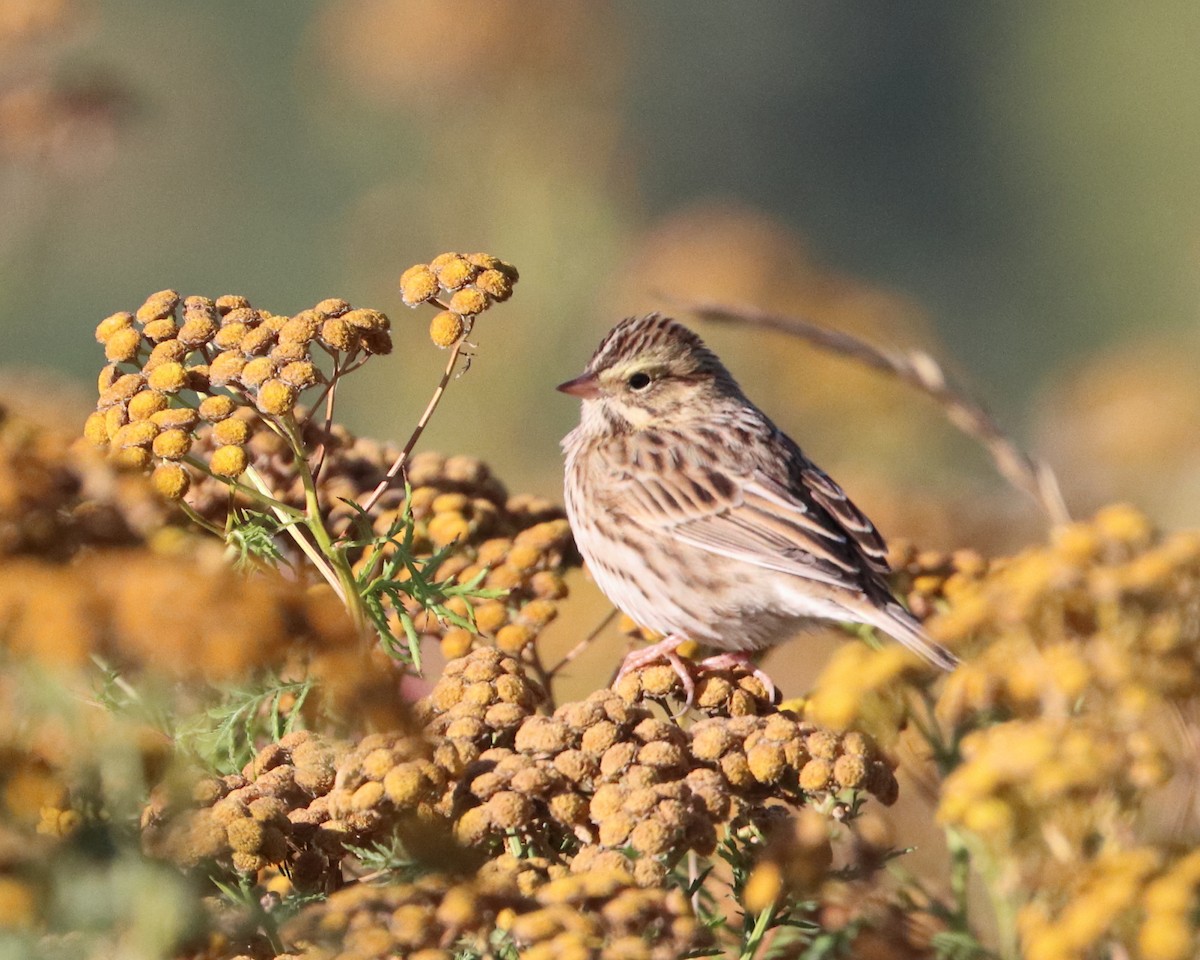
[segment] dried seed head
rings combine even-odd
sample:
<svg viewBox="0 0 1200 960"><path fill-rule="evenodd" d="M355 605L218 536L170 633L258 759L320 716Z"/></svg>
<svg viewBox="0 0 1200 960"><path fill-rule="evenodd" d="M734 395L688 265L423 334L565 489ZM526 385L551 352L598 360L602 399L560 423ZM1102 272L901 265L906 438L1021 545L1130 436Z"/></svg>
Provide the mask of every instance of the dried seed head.
<svg viewBox="0 0 1200 960"><path fill-rule="evenodd" d="M163 393L152 390L143 390L131 397L127 409L128 415L131 420L139 420L148 419L154 414L168 407L168 397Z"/></svg>
<svg viewBox="0 0 1200 960"><path fill-rule="evenodd" d="M436 275L448 264L463 256L456 252L445 252L433 258L428 266Z"/></svg>
<svg viewBox="0 0 1200 960"><path fill-rule="evenodd" d="M502 302L508 299L512 293L512 279L504 273L497 269L489 269L481 272L475 279L476 286L495 301Z"/></svg>
<svg viewBox="0 0 1200 960"><path fill-rule="evenodd" d="M492 255L485 253L474 253L465 256L470 263L482 270L496 269L501 265L502 261L498 258Z"/></svg>
<svg viewBox="0 0 1200 960"><path fill-rule="evenodd" d="M137 446L149 446L158 434L158 427L149 421L144 420L125 424L119 429L112 438L112 445L118 449Z"/></svg>
<svg viewBox="0 0 1200 960"><path fill-rule="evenodd" d="M180 302L179 294L172 290L164 290L151 295L137 311L136 318L139 322L144 324L171 316Z"/></svg>
<svg viewBox="0 0 1200 960"><path fill-rule="evenodd" d="M268 356L282 366L294 362L311 359L308 344L286 341L282 341L269 351Z"/></svg>
<svg viewBox="0 0 1200 960"><path fill-rule="evenodd" d="M222 386L239 378L247 362L243 356L235 350L229 350L217 355L209 366L209 377L212 384Z"/></svg>
<svg viewBox="0 0 1200 960"><path fill-rule="evenodd" d="M175 463L168 463L157 466L151 477L152 484L159 494L169 500L180 500L187 492L190 485L190 476L185 468Z"/></svg>
<svg viewBox="0 0 1200 960"><path fill-rule="evenodd" d="M105 414L105 427L107 435L111 439L123 426L129 422L125 406L123 404L109 408Z"/></svg>
<svg viewBox="0 0 1200 960"><path fill-rule="evenodd" d="M238 345L239 349L248 357L265 355L277 342L277 332L265 323L260 326L246 332Z"/></svg>
<svg viewBox="0 0 1200 960"><path fill-rule="evenodd" d="M320 331L322 319L315 311L308 310L300 313L289 319L279 330L278 339L280 343L307 344L313 340Z"/></svg>
<svg viewBox="0 0 1200 960"><path fill-rule="evenodd" d="M147 380L140 374L125 374L113 381L111 385L101 393L97 407L102 410L117 404L122 404L143 388Z"/></svg>
<svg viewBox="0 0 1200 960"><path fill-rule="evenodd" d="M219 331L217 320L207 316L198 316L187 320L179 330L177 336L179 342L190 348L196 348L204 345L211 341Z"/></svg>
<svg viewBox="0 0 1200 960"><path fill-rule="evenodd" d="M481 313L488 308L489 302L485 294L475 288L468 288L457 291L448 303L449 311L465 316L473 316Z"/></svg>
<svg viewBox="0 0 1200 960"><path fill-rule="evenodd" d="M187 376L184 367L179 362L168 362L157 367L148 375L147 382L152 389L166 393L174 393L187 387Z"/></svg>
<svg viewBox="0 0 1200 960"><path fill-rule="evenodd" d="M318 383L320 379L320 373L315 364L307 360L299 360L286 364L279 372L280 379L300 390L305 389Z"/></svg>
<svg viewBox="0 0 1200 960"><path fill-rule="evenodd" d="M418 264L406 270L401 276L399 284L403 301L410 307L414 307L426 301L436 295L438 291L438 281L436 276L427 264Z"/></svg>
<svg viewBox="0 0 1200 960"><path fill-rule="evenodd" d="M105 422L105 414L97 411L90 414L86 419L83 430L83 435L88 442L99 448L108 445L109 437Z"/></svg>
<svg viewBox="0 0 1200 960"><path fill-rule="evenodd" d="M862 788L866 784L868 772L867 765L862 757L855 755L844 754L835 761L833 769L833 777L840 788L855 789Z"/></svg>
<svg viewBox="0 0 1200 960"><path fill-rule="evenodd" d="M494 825L503 829L511 829L529 825L534 813L533 803L529 798L513 791L501 791L493 796L486 802L489 818Z"/></svg>
<svg viewBox="0 0 1200 960"><path fill-rule="evenodd" d="M250 439L250 426L245 420L238 418L226 418L214 424L212 428L212 436L214 443L223 446L231 445L236 446L244 446Z"/></svg>
<svg viewBox="0 0 1200 960"><path fill-rule="evenodd" d="M214 475L221 477L236 478L244 472L248 464L248 459L245 449L240 446L231 445L220 447L214 451L210 461L210 468Z"/></svg>
<svg viewBox="0 0 1200 960"><path fill-rule="evenodd" d="M233 414L237 407L235 401L227 395L216 395L205 398L199 405L198 413L201 418L210 422L217 422L223 420Z"/></svg>
<svg viewBox="0 0 1200 960"><path fill-rule="evenodd" d="M829 760L821 758L814 758L804 765L800 772L798 781L801 789L810 793L820 792L827 790L833 773L833 765Z"/></svg>
<svg viewBox="0 0 1200 960"><path fill-rule="evenodd" d="M334 350L345 352L350 350L358 345L358 333L355 327L340 316L329 318L323 323L320 334L321 341Z"/></svg>
<svg viewBox="0 0 1200 960"><path fill-rule="evenodd" d="M152 449L154 455L165 460L179 460L189 452L192 441L191 435L186 431L178 429L168 429L158 434L154 439Z"/></svg>
<svg viewBox="0 0 1200 960"><path fill-rule="evenodd" d="M193 295L185 298L183 302L183 314L185 322L196 319L207 319L216 320L218 316L217 306L211 299L201 296Z"/></svg>
<svg viewBox="0 0 1200 960"><path fill-rule="evenodd" d="M390 330L390 320L383 312L374 309L360 308L348 312L343 315L344 319L353 326L364 333Z"/></svg>
<svg viewBox="0 0 1200 960"><path fill-rule="evenodd" d="M122 468L143 470L150 465L152 457L149 448L141 446L134 446L121 449L114 449L110 456L111 462Z"/></svg>
<svg viewBox="0 0 1200 960"><path fill-rule="evenodd" d="M565 724L555 718L535 715L528 718L516 733L515 748L522 753L551 755L560 753L570 745L570 734Z"/></svg>
<svg viewBox="0 0 1200 960"><path fill-rule="evenodd" d="M366 353L373 355L386 355L392 352L393 346L390 334L386 329L360 330L361 344Z"/></svg>
<svg viewBox="0 0 1200 960"><path fill-rule="evenodd" d="M232 350L239 347L250 329L246 323L231 321L226 321L214 335L212 343L220 350Z"/></svg>
<svg viewBox="0 0 1200 960"><path fill-rule="evenodd" d="M223 316L236 309L248 309L251 303L244 296L236 295L223 295L215 300L215 306L219 314Z"/></svg>
<svg viewBox="0 0 1200 960"><path fill-rule="evenodd" d="M256 389L267 380L275 376L276 372L276 362L268 357L264 356L259 356L247 361L239 376L241 383L249 389Z"/></svg>
<svg viewBox="0 0 1200 960"><path fill-rule="evenodd" d="M105 354L107 359L113 363L130 362L135 358L141 341L141 334L131 327L125 327L111 333L105 342Z"/></svg>
<svg viewBox="0 0 1200 960"><path fill-rule="evenodd" d="M142 367L144 373L148 374L162 364L170 362L183 362L190 351L189 347L178 340L164 340L153 347L149 356Z"/></svg>
<svg viewBox="0 0 1200 960"><path fill-rule="evenodd" d="M496 634L495 640L497 648L511 655L518 655L531 644L534 638L533 632L527 625L514 623L502 627Z"/></svg>
<svg viewBox="0 0 1200 960"><path fill-rule="evenodd" d="M150 417L151 421L162 430L175 429L189 431L197 424L197 413L189 408L168 408L154 414Z"/></svg>
<svg viewBox="0 0 1200 960"><path fill-rule="evenodd" d="M478 267L461 257L456 257L447 261L437 272L437 279L441 286L449 291L457 291L470 282L478 272Z"/></svg>
<svg viewBox="0 0 1200 960"><path fill-rule="evenodd" d="M314 306L313 312L317 314L323 318L340 316L352 309L350 303L340 298L327 298Z"/></svg>
<svg viewBox="0 0 1200 960"><path fill-rule="evenodd" d="M99 373L97 380L97 385L98 393L102 394L111 387L122 374L119 368L116 364L111 363L104 366Z"/></svg>
<svg viewBox="0 0 1200 960"><path fill-rule="evenodd" d="M130 328L133 322L133 314L126 312L120 312L109 316L100 322L95 331L96 340L103 344L109 340L113 334L121 330Z"/></svg>
<svg viewBox="0 0 1200 960"><path fill-rule="evenodd" d="M154 342L166 341L175 338L179 328L173 317L167 317L146 323L141 333L148 339Z"/></svg>
<svg viewBox="0 0 1200 960"><path fill-rule="evenodd" d="M258 391L257 404L259 409L266 413L277 416L281 416L292 412L295 406L297 398L297 389L290 384L278 379L273 379L265 382Z"/></svg>

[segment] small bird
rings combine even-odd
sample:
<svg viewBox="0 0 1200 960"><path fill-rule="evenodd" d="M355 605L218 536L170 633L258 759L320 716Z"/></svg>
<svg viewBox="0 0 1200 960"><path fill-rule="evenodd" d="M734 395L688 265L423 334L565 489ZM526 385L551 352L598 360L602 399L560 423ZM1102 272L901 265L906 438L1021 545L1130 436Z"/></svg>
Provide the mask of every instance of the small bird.
<svg viewBox="0 0 1200 960"><path fill-rule="evenodd" d="M694 332L671 319L656 313L620 321L603 340L582 375L556 388L582 399L581 423L564 438L566 510L580 551L603 594L640 625L665 636L661 641L626 655L617 677L665 658L679 674L690 703L695 683L675 649L687 639L724 652L699 663L700 670L744 666L760 677L773 697L774 685L751 661L751 653L778 644L815 620L849 621L877 627L940 668L953 669L957 658L930 639L889 590L885 542L872 523L822 470L748 398L723 364Z"/></svg>

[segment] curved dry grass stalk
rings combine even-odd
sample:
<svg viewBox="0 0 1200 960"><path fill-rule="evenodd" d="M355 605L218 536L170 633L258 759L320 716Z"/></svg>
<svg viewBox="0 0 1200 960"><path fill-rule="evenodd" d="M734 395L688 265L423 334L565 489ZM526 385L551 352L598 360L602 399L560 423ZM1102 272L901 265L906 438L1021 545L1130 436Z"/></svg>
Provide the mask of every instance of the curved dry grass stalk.
<svg viewBox="0 0 1200 960"><path fill-rule="evenodd" d="M717 322L736 323L776 330L801 338L822 349L838 354L895 377L932 397L954 426L980 443L989 453L998 472L1013 486L1032 498L1054 524L1068 523L1071 519L1055 475L1048 465L1026 454L983 407L950 384L941 365L924 350L886 351L848 333L821 327L795 317L773 314L753 308L708 302L677 301L677 305L700 318Z"/></svg>

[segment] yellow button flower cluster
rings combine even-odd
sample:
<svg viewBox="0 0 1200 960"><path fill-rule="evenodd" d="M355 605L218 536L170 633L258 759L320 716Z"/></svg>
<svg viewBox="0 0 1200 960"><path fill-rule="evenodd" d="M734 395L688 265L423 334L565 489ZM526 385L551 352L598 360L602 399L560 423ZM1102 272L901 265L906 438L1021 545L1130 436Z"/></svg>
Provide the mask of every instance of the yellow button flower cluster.
<svg viewBox="0 0 1200 960"><path fill-rule="evenodd" d="M83 434L97 446L108 448L117 463L141 470L154 466L153 484L167 499L182 499L195 477L185 464L202 465L215 477L237 479L250 463L246 447L261 418L289 418L303 392L326 382L317 358L331 360L335 377L355 363L392 350L389 319L377 310L355 309L344 300L328 299L290 318L254 308L243 296L223 296L214 300L199 296L180 297L174 290L154 293L135 313L115 313L99 323L95 333L110 363L100 374L97 410L87 420Z"/></svg>
<svg viewBox="0 0 1200 960"><path fill-rule="evenodd" d="M469 336L476 318L494 303L508 300L519 277L514 266L486 253L464 254L448 252L435 257L430 263L416 265L403 272L399 282L403 301L412 308L429 302L442 308L430 323L429 336L438 347L447 348Z"/></svg>
<svg viewBox="0 0 1200 960"><path fill-rule="evenodd" d="M1091 520L1058 527L1046 544L988 562L970 553L937 556L911 551L900 565L910 599L930 613L926 626L934 637L962 654L963 663L930 690L931 677L893 647L876 652L856 644L837 653L807 703L808 715L836 725L856 723L892 736L907 723L909 743L934 756L942 772L937 818L956 835L970 837L992 872L1005 880L991 892L1020 911L1023 955L1041 960L1073 960L1112 946L1170 959L1196 955L1198 941L1178 920L1194 905L1194 885L1185 868L1170 872L1175 855L1168 845L1155 845L1144 813L1148 800L1176 774L1193 779L1198 771L1195 751L1180 734L1179 717L1194 717L1200 696L1200 534L1193 530L1160 536L1145 515L1129 505L1102 508ZM1197 837L1195 816L1186 818L1185 836Z"/></svg>

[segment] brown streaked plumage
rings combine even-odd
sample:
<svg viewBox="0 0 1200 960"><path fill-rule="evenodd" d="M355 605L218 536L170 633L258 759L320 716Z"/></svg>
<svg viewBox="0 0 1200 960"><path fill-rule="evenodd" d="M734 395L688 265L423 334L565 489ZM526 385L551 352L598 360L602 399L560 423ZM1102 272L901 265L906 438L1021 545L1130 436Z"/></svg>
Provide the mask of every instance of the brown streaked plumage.
<svg viewBox="0 0 1200 960"><path fill-rule="evenodd" d="M882 630L939 667L951 669L957 660L931 640L889 591L885 541L845 493L748 399L720 360L686 327L657 313L622 321L605 337L581 376L557 388L583 399L581 424L564 439L566 507L578 546L603 593L640 625L665 635L664 641L626 656L622 673L664 657L677 666L690 694L691 681L673 651L686 638L726 652L706 663L717 667L747 661L751 652L782 642L807 623L819 619L865 623Z"/></svg>

